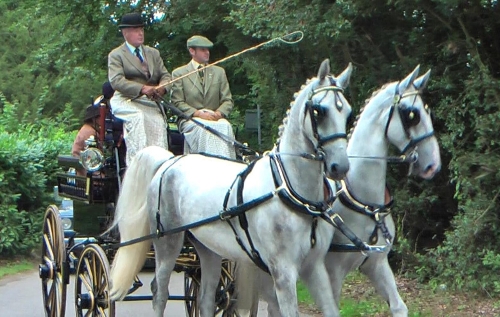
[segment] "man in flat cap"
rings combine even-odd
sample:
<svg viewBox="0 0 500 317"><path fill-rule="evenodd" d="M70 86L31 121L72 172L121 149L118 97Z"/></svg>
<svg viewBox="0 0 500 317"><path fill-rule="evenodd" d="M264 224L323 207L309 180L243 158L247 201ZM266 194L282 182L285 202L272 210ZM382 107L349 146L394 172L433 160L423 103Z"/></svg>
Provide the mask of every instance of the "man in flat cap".
<svg viewBox="0 0 500 317"><path fill-rule="evenodd" d="M154 145L168 148L167 124L158 106L152 99L165 94L168 87L161 86L171 81L171 75L167 70L157 49L144 45L144 23L139 13L130 13L123 16L119 27L125 40L123 44L111 51L108 56L108 76L115 93L110 103L113 114L118 118L124 121L124 136L127 148L126 161L128 166L137 152L146 147Z"/></svg>
<svg viewBox="0 0 500 317"><path fill-rule="evenodd" d="M172 74L174 79L180 77L184 78L174 81L171 98L173 103L188 116L234 139L234 133L230 124L226 119L229 115L233 107L233 101L225 71L222 67L214 66L209 66L203 69L208 63L210 55L209 49L213 47L213 43L205 37L196 34L187 40L187 47L192 59L188 64L174 70ZM205 130L189 120L181 119L179 123L179 130L185 136L184 153L207 153L235 159L235 151L234 146Z"/></svg>

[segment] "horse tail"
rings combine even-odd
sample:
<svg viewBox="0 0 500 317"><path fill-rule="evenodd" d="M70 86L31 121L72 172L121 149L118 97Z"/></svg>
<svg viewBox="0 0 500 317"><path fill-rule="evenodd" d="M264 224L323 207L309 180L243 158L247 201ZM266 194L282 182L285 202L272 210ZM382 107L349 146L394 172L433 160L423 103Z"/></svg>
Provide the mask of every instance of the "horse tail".
<svg viewBox="0 0 500 317"><path fill-rule="evenodd" d="M236 309L238 316L246 317L247 316L256 317L258 310L258 302L259 298L258 293L260 279L259 274L261 273L259 268L252 264L246 264L236 263L235 272L235 293L237 301L236 302Z"/></svg>
<svg viewBox="0 0 500 317"><path fill-rule="evenodd" d="M120 237L120 241L124 242L148 235L150 231L147 203L147 195L151 181L159 168L174 154L160 147L152 146L139 151L127 168L126 174L122 183L121 191L118 199L115 211L115 217L113 223L108 231L118 226ZM151 246L151 240L146 240L119 248L115 256L112 266L111 273L111 288L110 292L112 300L121 300L126 296L133 282L134 278L142 268L145 262L147 253Z"/></svg>

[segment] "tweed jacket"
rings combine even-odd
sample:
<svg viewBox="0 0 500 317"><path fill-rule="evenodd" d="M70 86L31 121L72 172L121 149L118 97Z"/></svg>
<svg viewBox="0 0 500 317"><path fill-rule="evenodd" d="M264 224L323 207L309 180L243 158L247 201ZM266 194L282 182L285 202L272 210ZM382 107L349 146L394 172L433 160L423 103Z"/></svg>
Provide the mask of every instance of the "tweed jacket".
<svg viewBox="0 0 500 317"><path fill-rule="evenodd" d="M219 111L227 117L230 113L233 107L233 101L225 71L223 68L216 66L211 66L204 69L205 73L204 78L204 85L202 85L199 76L197 72L178 80L173 83L171 99L175 106L187 115L192 116L196 110L203 109L209 109L215 111ZM194 71L193 65L191 62L185 65L176 69L171 73L174 79Z"/></svg>
<svg viewBox="0 0 500 317"><path fill-rule="evenodd" d="M157 86L171 81L171 75L167 70L165 66L158 50L148 46L143 45L142 48L144 57L150 75L149 79L143 69L143 65L137 57L130 51L125 43L110 52L108 56L108 75L111 85L115 91L115 95L133 98L139 96L143 85Z"/></svg>

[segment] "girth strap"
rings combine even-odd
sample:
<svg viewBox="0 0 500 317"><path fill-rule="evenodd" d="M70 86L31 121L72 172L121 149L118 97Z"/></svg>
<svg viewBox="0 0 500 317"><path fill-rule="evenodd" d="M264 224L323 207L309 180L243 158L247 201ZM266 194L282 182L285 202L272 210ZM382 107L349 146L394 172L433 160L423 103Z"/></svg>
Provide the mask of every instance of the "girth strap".
<svg viewBox="0 0 500 317"><path fill-rule="evenodd" d="M246 237L250 247L250 250L247 250L242 240L239 236L234 226L231 221L227 221L234 233L237 242L243 250L256 265L265 272L269 273L268 267L260 255L260 254L254 245L250 235L248 221L245 213L243 212L238 215L240 227L244 230ZM253 161L245 170L238 174L235 180L230 188L227 193L224 202L224 209L228 209L226 207L228 202L231 191L237 181L237 189L236 193L237 203L237 207L244 205L243 200L243 193L245 180L255 165L255 161ZM268 196L261 196L267 198L259 202L260 204L274 196L271 192Z"/></svg>

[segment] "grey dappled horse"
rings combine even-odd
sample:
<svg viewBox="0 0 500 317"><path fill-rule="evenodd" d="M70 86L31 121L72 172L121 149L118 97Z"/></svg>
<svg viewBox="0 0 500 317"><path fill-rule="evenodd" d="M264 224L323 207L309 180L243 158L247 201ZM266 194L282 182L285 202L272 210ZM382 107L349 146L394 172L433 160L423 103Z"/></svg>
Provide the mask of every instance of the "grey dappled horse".
<svg viewBox="0 0 500 317"><path fill-rule="evenodd" d="M425 179L431 179L440 170L441 164L439 146L435 136L429 108L422 99L421 94L429 79L430 71L417 79L419 66L402 81L386 85L372 95L360 115L348 144L348 153L349 157L364 156L369 158L350 158L351 167L346 179L347 188L343 189L351 195L343 202L339 198L334 204L334 208L359 238L372 244L382 245L387 242L391 246L395 235L395 226L391 214L384 207L386 203L386 177L387 161L379 158L387 157L389 145L393 144L405 155L413 151L417 154L415 163L410 167L411 173ZM393 316L408 316L408 310L398 292L393 273L388 262L387 254L391 248L387 248L386 252L382 253L361 254L360 252L329 252L326 261L335 298L338 304L340 300L342 284L348 272L357 268L367 275L380 295L387 301ZM333 242L336 246L348 243L345 237L336 231ZM376 219L380 219L380 227L377 227ZM360 207L366 210L364 214L360 212Z"/></svg>
<svg viewBox="0 0 500 317"><path fill-rule="evenodd" d="M330 75L329 61L325 60L321 65L316 78L310 81L298 92L280 131L280 143L265 156L249 165L227 160L196 154L178 157L158 147L151 147L141 150L128 168L117 204L114 225L118 226L122 243L151 234L201 222L205 224L190 229L201 262L202 278L198 300L201 316L213 316L215 309L215 293L219 278L222 257L248 266L253 265L249 255L264 268L268 269L273 278L281 316L299 316L295 287L300 267L312 246L310 237L313 226L313 215L325 207L324 174L335 179L342 179L349 168L345 127L351 109L341 92L348 83L352 69L350 65L337 79ZM155 282L152 286L154 315L163 316L168 296L169 279L184 241L184 231L153 239L156 263ZM144 241L119 248L113 263L111 274L111 295L114 300L123 299L144 262L151 242ZM325 290L319 301L333 312L336 308L322 257L310 266L317 285ZM333 235L333 230L325 223L314 230L317 248L325 254ZM244 220L228 217L243 209ZM236 242L235 235L241 240L242 247ZM246 222L249 226L240 226L240 222ZM215 219L207 224L205 219Z"/></svg>
<svg viewBox="0 0 500 317"><path fill-rule="evenodd" d="M408 316L408 310L398 293L393 273L389 265L387 256L395 234L395 226L392 217L386 208L386 173L389 144L395 145L405 156L418 159L411 165L411 173L425 179L431 179L441 168L439 148L434 132L429 107L422 101L421 92L425 87L430 75L430 71L418 78L419 66L405 78L400 81L387 84L372 94L358 118L349 140L347 152L350 158L350 169L343 183L343 187L332 207L343 219L345 223L361 240L374 245L380 245L385 252L361 253L339 230L335 231L332 246L336 250L328 253L326 257L326 265L329 272L331 284L336 302L340 304L340 295L343 282L348 272L358 268L369 277L379 294L388 302L393 316ZM279 316L271 289L268 285L263 296L268 302L268 316ZM302 269L300 278L307 279L308 269ZM264 275L263 282L269 283Z"/></svg>

